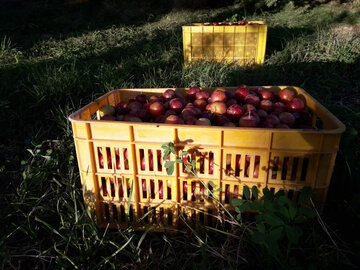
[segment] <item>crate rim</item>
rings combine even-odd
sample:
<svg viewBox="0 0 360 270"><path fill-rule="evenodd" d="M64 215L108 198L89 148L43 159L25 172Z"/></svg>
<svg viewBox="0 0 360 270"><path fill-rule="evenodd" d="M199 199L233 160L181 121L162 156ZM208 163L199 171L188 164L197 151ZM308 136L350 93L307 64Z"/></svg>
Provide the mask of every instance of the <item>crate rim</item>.
<svg viewBox="0 0 360 270"><path fill-rule="evenodd" d="M211 27L222 27L237 26L242 27L247 26L251 27L252 26L259 26L257 25L248 25L250 24L242 25L201 25L204 23L189 23L191 24L186 24L182 26L183 28L186 27L196 26ZM268 25L264 22L266 21L247 21L247 23L256 23L260 25Z"/></svg>
<svg viewBox="0 0 360 270"><path fill-rule="evenodd" d="M292 134L296 133L321 134L335 135L344 133L346 129L345 125L333 114L319 102L303 89L299 87L290 85L275 85L273 86L247 86L250 88L259 88L257 87L272 88L276 87L279 88L291 87L299 91L298 94L304 94L316 104L322 110L327 114L332 121L336 124L337 128L333 129L321 130L297 129L253 128L242 127L210 126L182 125L177 125L161 123L132 122L102 120L102 121L97 120L81 119L76 118L75 116L80 114L93 105L113 93L123 90L129 91L130 90L150 93L160 89L159 93L171 89L175 91L180 90L188 90L188 87L179 87L175 88L171 87L167 88L122 88L109 91L83 107L71 114L68 118L71 122L90 123L98 125L107 124L115 124L127 127L136 125L137 126L169 127L176 128L200 128L198 129L208 128L221 130L244 131L258 131L260 132L267 131ZM222 86L216 87L200 87L200 89L213 91L218 88L221 88L227 90L235 90L239 88L238 86L230 86L228 87Z"/></svg>

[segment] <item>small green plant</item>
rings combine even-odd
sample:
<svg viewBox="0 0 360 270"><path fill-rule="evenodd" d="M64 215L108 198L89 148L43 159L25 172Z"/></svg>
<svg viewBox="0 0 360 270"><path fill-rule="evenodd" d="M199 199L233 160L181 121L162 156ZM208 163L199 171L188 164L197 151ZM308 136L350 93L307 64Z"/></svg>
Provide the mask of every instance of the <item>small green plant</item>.
<svg viewBox="0 0 360 270"><path fill-rule="evenodd" d="M312 208L304 207L304 204L309 201L312 195L312 191L310 187L304 187L300 192L298 199L296 203L287 198L283 190L273 193L266 186L263 190L263 196L259 197L259 192L257 187L253 186L250 193L249 187L244 186L244 199L233 199L232 204L238 214L236 218L241 220L241 214L252 210L257 212L256 218L256 229L251 237L252 242L260 246L265 251L264 254L268 254L271 258L275 260L284 267L293 266L297 265L295 257L291 256L291 250L295 245L299 244L299 240L303 232L300 225L315 217L316 213Z"/></svg>
<svg viewBox="0 0 360 270"><path fill-rule="evenodd" d="M164 148L163 161L167 160L170 154L174 154L176 157L176 161L166 161L165 165L164 165L167 170L167 175L172 175L174 171L176 163L184 165L187 172L191 174L197 179L198 179L208 193L208 195L218 203L224 210L232 220L236 221L236 220L220 201L215 194L221 192L222 190L221 188L217 188L213 181L209 181L209 185L214 189L210 189L199 177L196 172L196 160L192 160L189 152L183 151L178 155L176 155L175 147L173 142L169 142L168 144L164 144L160 147Z"/></svg>
<svg viewBox="0 0 360 270"><path fill-rule="evenodd" d="M196 160L191 160L191 155L190 157L189 152L183 151L182 151L178 157L176 154L175 148L173 142L169 142L168 144L163 144L161 147L164 149L163 160L167 162L163 165L167 168L167 173L168 175L172 175L174 171L176 163L185 165L185 170L190 173L195 177L207 188L206 184L200 179L196 173ZM167 160L170 155L170 154L174 154L176 156L176 160L175 161L166 161ZM213 194L221 191L221 187L217 189L213 190L208 189L211 195L215 195ZM216 188L215 183L214 185L213 181L209 181L209 184L214 188Z"/></svg>
<svg viewBox="0 0 360 270"><path fill-rule="evenodd" d="M261 254L265 255L265 264L270 266L275 260L278 265L285 269L298 265L296 257L293 253L294 247L301 243L299 241L303 233L301 226L309 220L315 217L316 213L313 209L306 206L312 195L312 189L309 187L305 187L299 191L298 199L295 203L288 198L283 190L278 191L275 194L266 187L262 191L262 195L260 196L260 191L255 185L251 189L247 186L243 186L243 199L233 199L231 203L234 206L236 215L231 214L227 208L214 196L214 193L222 191L221 187L216 189L212 181L209 182L214 189L213 191L209 190L204 182L198 176L196 172L196 160L192 160L189 152L181 151L177 156L174 143L170 142L161 146L164 150L163 158L168 175L172 175L175 169L176 163L184 165L186 170L201 182L211 195L215 197L215 201L221 206L232 220L237 221L238 225L245 224L242 219L242 215L246 212L256 212L255 221L255 227L250 226L247 230L251 236L251 242L262 249ZM167 160L171 153L177 158L173 161Z"/></svg>
<svg viewBox="0 0 360 270"><path fill-rule="evenodd" d="M230 17L226 19L226 22L236 22L240 20L240 18L239 14L235 14Z"/></svg>

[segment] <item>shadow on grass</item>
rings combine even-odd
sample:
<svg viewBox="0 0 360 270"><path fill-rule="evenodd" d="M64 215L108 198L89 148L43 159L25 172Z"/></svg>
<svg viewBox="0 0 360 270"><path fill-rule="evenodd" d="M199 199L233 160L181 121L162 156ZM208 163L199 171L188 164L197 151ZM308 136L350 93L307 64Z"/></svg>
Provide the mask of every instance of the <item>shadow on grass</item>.
<svg viewBox="0 0 360 270"><path fill-rule="evenodd" d="M155 20L157 16L168 12L172 9L165 0L155 1L154 0L148 1L89 1L79 4L66 4L72 1L39 1L17 1L16 4L5 6L0 10L0 35L7 36L18 46L25 48L29 48L35 43L41 40L46 40L51 37L55 39L60 38L65 38L69 36L78 35L85 32L99 30L111 27L111 26L140 25L146 22L150 22Z"/></svg>
<svg viewBox="0 0 360 270"><path fill-rule="evenodd" d="M68 4L72 1L47 1L43 0L25 1L6 1L2 4L0 1L0 36L7 36L18 47L24 49L29 48L39 41L51 38L56 39L63 39L72 36L77 36L85 32L98 31L111 27L132 26L139 26L148 22L154 22L162 15L166 14L174 9L189 8L205 9L211 7L224 7L233 1L187 1L175 0L171 1L163 0L115 1L106 0L106 1L89 0L79 4Z"/></svg>

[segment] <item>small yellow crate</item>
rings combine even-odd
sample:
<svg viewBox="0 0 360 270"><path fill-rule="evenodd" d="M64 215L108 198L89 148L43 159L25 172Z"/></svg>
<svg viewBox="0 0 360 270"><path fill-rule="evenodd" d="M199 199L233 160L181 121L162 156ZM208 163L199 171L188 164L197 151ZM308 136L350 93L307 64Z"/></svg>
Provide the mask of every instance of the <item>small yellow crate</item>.
<svg viewBox="0 0 360 270"><path fill-rule="evenodd" d="M308 109L313 115L313 125L321 126L321 129L308 130L302 129L276 129L178 125L94 120L99 109L106 104L115 105L121 101L126 101L140 94L153 95L161 94L167 89L121 89L111 91L69 116L72 125L81 179L84 190L84 198L90 210L96 214L98 225L125 228L132 222L141 219L137 226L155 226L155 230L164 230L164 227L174 229L188 221L215 225L217 215L222 211L209 195L206 188L196 179L184 171L182 164L176 164L173 174L167 175L162 158L163 154L162 143L174 142L177 153L184 150L189 152L196 161L196 169L199 176L209 189L213 189L210 181L223 191L215 194L225 207L232 212L231 199L242 197L244 186L257 186L261 195L262 188L267 187L272 191L284 190L289 198L295 201L302 187L309 186L313 188L315 201L321 208L325 201L333 169L341 135L346 128L339 120L301 88L291 87L305 102ZM287 86L265 86L264 88L276 93ZM188 88L176 88L176 92L186 96ZM257 161L260 169L258 174L253 173ZM225 91L237 91L235 87L225 87ZM103 163L99 162L99 152L104 157ZM202 88L211 93L216 88ZM140 163L143 156L145 160L145 167ZM214 169L209 169L212 162ZM171 160L175 160L175 156L171 156Z"/></svg>
<svg viewBox="0 0 360 270"><path fill-rule="evenodd" d="M251 21L246 25L220 25L216 26L210 25L203 25L199 23L188 25L182 27L183 35L183 41L184 63L187 64L198 61L214 61L224 63L235 63L239 65L245 65L262 64L264 61L267 36L267 25L262 21Z"/></svg>

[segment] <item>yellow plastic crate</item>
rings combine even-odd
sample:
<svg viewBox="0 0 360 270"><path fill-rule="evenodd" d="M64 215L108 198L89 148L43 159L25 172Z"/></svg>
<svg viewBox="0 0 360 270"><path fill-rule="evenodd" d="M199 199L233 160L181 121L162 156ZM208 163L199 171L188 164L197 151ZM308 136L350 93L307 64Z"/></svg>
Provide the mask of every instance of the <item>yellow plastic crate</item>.
<svg viewBox="0 0 360 270"><path fill-rule="evenodd" d="M183 44L184 60L185 64L198 61L214 61L224 63L235 63L239 65L247 65L260 64L264 62L267 36L267 25L262 21L251 21L247 23L256 23L256 25L217 25L219 26L202 25L199 23L188 25L182 27L183 35Z"/></svg>
<svg viewBox="0 0 360 270"><path fill-rule="evenodd" d="M114 106L119 102L134 98L139 94L154 95L162 93L167 89L121 89L111 91L69 116L72 125L79 168L86 202L90 210L96 214L98 224L101 228L106 226L126 228L130 222L140 219L146 212L152 212L139 222L137 226L155 226L159 231L165 228L176 228L185 221L198 222L210 225L215 224L217 215L222 212L199 181L185 173L181 164L176 164L173 175L168 176L161 160L163 154L162 143L174 142L177 153L183 150L191 152L196 161L198 175L211 190L210 181L214 183L216 188L221 187L223 191L216 194L220 200L229 210L233 210L231 204L231 199L242 197L244 185L251 188L254 184L261 190L266 186L275 192L283 188L290 199L296 200L300 189L305 186L313 187L315 201L321 208L325 201L341 136L346 128L339 120L301 88L291 87L306 102L306 106L313 115L314 125L321 125L322 129L311 130L299 129L276 129L206 126L173 125L166 124L102 121L95 120L98 109L107 103ZM265 86L270 91L277 92L288 86ZM258 176L254 175L255 159L259 160L260 168ZM186 96L188 88L176 88L176 92ZM103 168L99 162L99 152L103 153L104 161ZM146 168L141 168L141 157L145 158ZM236 87L224 87L228 91L236 91ZM210 159L214 164L213 171L209 170ZM211 93L216 88L202 88ZM250 166L249 175L245 173L246 166ZM287 169L282 165L287 162Z"/></svg>

